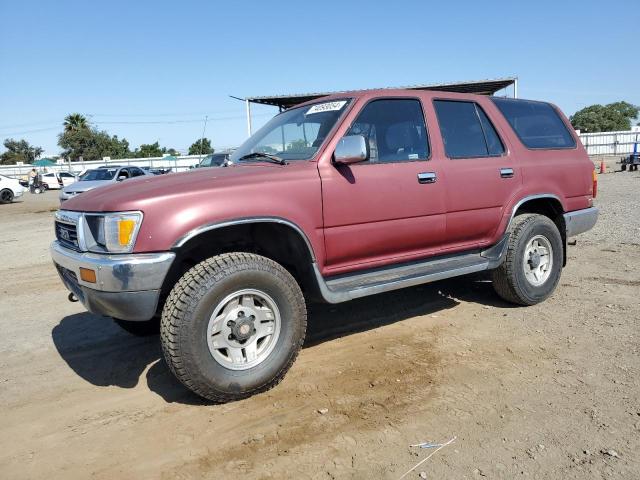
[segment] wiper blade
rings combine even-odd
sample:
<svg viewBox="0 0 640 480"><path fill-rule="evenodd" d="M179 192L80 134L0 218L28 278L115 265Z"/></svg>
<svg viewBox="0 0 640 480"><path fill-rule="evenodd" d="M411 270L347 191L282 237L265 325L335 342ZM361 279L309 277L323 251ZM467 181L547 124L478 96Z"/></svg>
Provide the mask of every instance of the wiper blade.
<svg viewBox="0 0 640 480"><path fill-rule="evenodd" d="M275 155L265 153L261 152L255 152L253 153L247 154L239 158L237 161L249 160L252 159L265 159L274 163L282 165L287 165L288 163L282 158Z"/></svg>

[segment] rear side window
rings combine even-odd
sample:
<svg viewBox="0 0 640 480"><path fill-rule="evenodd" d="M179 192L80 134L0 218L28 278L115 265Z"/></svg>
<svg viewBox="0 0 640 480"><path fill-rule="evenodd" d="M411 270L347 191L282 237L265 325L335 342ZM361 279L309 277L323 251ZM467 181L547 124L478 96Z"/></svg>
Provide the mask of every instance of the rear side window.
<svg viewBox="0 0 640 480"><path fill-rule="evenodd" d="M499 156L504 153L504 147L495 129L482 109L475 102L436 100L434 104L447 156L452 159L461 158Z"/></svg>
<svg viewBox="0 0 640 480"><path fill-rule="evenodd" d="M576 144L573 137L555 109L548 103L532 101L500 98L491 98L509 123L519 138L526 147L532 149L553 149L574 148Z"/></svg>

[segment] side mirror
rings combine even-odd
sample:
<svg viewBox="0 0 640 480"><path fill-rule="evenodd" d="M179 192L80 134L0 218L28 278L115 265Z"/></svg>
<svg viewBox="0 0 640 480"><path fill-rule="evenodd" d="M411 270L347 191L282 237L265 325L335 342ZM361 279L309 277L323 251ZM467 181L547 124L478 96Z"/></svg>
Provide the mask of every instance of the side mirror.
<svg viewBox="0 0 640 480"><path fill-rule="evenodd" d="M121 175L119 177L118 175L117 181L119 182L124 180L128 178L127 176Z"/></svg>
<svg viewBox="0 0 640 480"><path fill-rule="evenodd" d="M361 135L354 135L350 136L345 136L339 141L334 153L334 162L338 164L349 164L361 162L367 160L368 156L367 149L367 144L365 138Z"/></svg>

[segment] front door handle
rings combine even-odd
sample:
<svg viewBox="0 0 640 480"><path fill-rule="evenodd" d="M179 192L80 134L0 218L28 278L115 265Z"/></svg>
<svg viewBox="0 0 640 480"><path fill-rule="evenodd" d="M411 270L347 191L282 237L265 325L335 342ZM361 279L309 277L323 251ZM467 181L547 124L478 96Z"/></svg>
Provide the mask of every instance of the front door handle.
<svg viewBox="0 0 640 480"><path fill-rule="evenodd" d="M424 173L419 173L417 174L418 182L421 184L431 184L436 182L437 178L437 176L435 172L422 172Z"/></svg>
<svg viewBox="0 0 640 480"><path fill-rule="evenodd" d="M500 176L503 178L511 178L514 176L514 172L513 168L501 168L500 171Z"/></svg>

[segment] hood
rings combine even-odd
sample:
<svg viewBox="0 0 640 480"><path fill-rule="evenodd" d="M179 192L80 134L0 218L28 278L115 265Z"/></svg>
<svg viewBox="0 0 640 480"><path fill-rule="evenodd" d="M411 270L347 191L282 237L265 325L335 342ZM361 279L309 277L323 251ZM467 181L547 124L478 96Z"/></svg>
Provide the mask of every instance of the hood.
<svg viewBox="0 0 640 480"><path fill-rule="evenodd" d="M208 196L226 189L245 192L250 185L267 183L274 184L289 177L288 173L299 171L301 166L309 168L310 162L294 162L304 165L295 165L293 162L285 166L266 164L237 165L229 167L194 169L186 172L154 176L156 175L142 176L120 182L101 181L97 182L78 182L66 187L64 191L83 191L103 185L108 185L69 200L64 205L65 210L101 212L139 210L144 212L148 209L160 208L168 202L181 202L188 197ZM84 183L88 184L86 189L80 190L75 187Z"/></svg>
<svg viewBox="0 0 640 480"><path fill-rule="evenodd" d="M92 189L114 183L112 180L96 180L94 181L79 181L65 187L64 187L63 191L66 193L73 192L85 192Z"/></svg>

